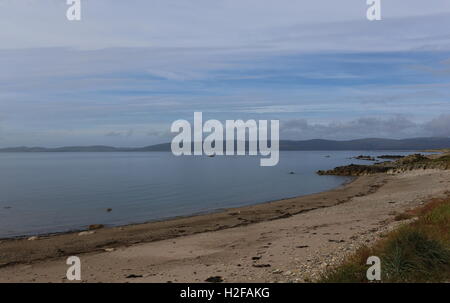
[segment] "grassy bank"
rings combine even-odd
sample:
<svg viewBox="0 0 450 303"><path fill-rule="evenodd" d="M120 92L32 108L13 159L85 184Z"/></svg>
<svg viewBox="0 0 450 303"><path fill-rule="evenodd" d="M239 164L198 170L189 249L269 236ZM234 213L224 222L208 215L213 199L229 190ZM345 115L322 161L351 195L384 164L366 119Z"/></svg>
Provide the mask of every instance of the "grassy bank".
<svg viewBox="0 0 450 303"><path fill-rule="evenodd" d="M374 246L370 248L364 247L340 266L325 273L319 282L337 283L341 282L360 283L368 282L366 272L369 266L365 264L369 256L378 256L381 260L381 266L382 282L450 282L450 198L443 199L434 199L423 207L408 212L396 217L397 221L412 218L416 218L413 222L407 224L392 232Z"/></svg>
<svg viewBox="0 0 450 303"><path fill-rule="evenodd" d="M401 156L389 156L388 159L396 159L396 157L401 157L394 161L385 161L377 163L371 165L353 164L342 166L329 170L318 170L316 174L323 175L357 176L391 172L392 173L400 173L406 171L421 169L435 169L450 170L450 155L448 152L444 152L438 155L429 155L415 154L403 157ZM365 156L359 156L360 158Z"/></svg>

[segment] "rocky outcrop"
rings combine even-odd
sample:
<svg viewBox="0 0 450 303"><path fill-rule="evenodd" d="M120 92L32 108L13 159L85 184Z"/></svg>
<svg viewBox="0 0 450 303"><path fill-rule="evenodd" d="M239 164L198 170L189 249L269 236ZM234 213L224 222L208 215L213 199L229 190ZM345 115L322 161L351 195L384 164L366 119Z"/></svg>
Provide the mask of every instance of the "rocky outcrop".
<svg viewBox="0 0 450 303"><path fill-rule="evenodd" d="M386 172L391 168L382 166L374 165L360 165L352 164L350 165L337 167L331 170L327 170L325 171L321 170L317 171L317 174L322 175L330 175L351 176L356 176L367 175L377 173L382 173Z"/></svg>
<svg viewBox="0 0 450 303"><path fill-rule="evenodd" d="M420 154L415 154L403 157L395 161L388 161L371 165L363 165L349 164L351 165L337 167L331 170L321 170L317 171L317 174L322 175L357 176L368 175L379 173L401 173L401 172L419 169L450 169L450 155L446 154L437 158L429 158Z"/></svg>
<svg viewBox="0 0 450 303"><path fill-rule="evenodd" d="M355 159L362 160L371 161L376 161L376 158L369 156L364 155L360 155L352 158Z"/></svg>
<svg viewBox="0 0 450 303"><path fill-rule="evenodd" d="M385 159L392 160L404 158L406 156L398 155L383 155L376 157L379 159Z"/></svg>
<svg viewBox="0 0 450 303"><path fill-rule="evenodd" d="M415 170L422 169L439 169L446 170L450 169L450 155L445 155L435 159L430 159L421 155L408 156L411 158L406 157L400 160L395 162L397 164L387 172L392 173L398 173Z"/></svg>
<svg viewBox="0 0 450 303"><path fill-rule="evenodd" d="M402 158L394 162L396 164L394 165L400 166L402 165L415 163L422 162L426 162L432 160L421 154L414 154Z"/></svg>

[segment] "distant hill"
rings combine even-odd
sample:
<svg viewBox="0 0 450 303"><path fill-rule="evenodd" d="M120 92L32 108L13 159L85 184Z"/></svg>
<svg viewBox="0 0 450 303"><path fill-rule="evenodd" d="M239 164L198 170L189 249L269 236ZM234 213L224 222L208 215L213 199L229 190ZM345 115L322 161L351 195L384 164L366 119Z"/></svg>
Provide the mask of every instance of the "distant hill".
<svg viewBox="0 0 450 303"><path fill-rule="evenodd" d="M130 148L125 147L125 148L106 146L99 145L91 146L68 146L55 148L35 147L27 147L23 146L19 147L0 148L0 152L133 152L156 151L170 151L170 143L165 143L163 144L153 145L144 147Z"/></svg>
<svg viewBox="0 0 450 303"><path fill-rule="evenodd" d="M280 150L288 151L301 150L362 150L416 150L435 149L450 148L450 138L442 138L428 137L426 138L414 138L397 140L393 139L372 138L342 141L317 139L300 141L288 140L280 140ZM55 148L35 147L21 147L1 148L0 152L141 152L164 151L170 151L170 143L165 143L150 146L131 148L122 148L107 146L71 146Z"/></svg>

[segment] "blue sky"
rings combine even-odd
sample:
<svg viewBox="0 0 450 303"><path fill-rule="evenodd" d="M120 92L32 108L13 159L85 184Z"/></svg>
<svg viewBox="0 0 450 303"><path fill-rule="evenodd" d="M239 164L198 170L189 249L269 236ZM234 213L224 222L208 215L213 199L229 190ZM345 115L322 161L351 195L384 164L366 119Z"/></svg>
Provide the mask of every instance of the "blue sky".
<svg viewBox="0 0 450 303"><path fill-rule="evenodd" d="M280 119L282 139L348 139L368 137L401 138L423 136L450 136L450 1L438 0L430 2L412 0L382 1L382 21L369 22L365 17L366 5L364 0L333 1L329 0L307 1L281 0L276 1L188 0L140 1L82 0L82 21L70 22L65 19L66 1L50 0L0 0L0 146L34 145L47 146L101 144L120 146L139 146L169 141L172 136L169 132L170 124L177 119L192 119L194 111L203 111L205 119Z"/></svg>

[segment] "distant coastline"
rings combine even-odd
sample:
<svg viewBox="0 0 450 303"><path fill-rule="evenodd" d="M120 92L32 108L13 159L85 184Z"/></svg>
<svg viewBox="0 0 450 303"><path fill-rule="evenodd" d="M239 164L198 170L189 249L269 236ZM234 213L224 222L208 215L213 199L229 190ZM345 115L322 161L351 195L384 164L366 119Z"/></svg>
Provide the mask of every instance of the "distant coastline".
<svg viewBox="0 0 450 303"><path fill-rule="evenodd" d="M444 137L426 137L424 138L394 139L371 138L350 140L341 141L335 140L314 139L310 140L280 140L280 151L323 151L327 150L331 151L358 150L364 151L395 150L429 150L450 148L450 138ZM29 147L25 146L0 148L0 152L167 152L171 151L171 143L163 143L161 144L152 145L141 147L116 147L100 145L84 146L68 146L52 148L42 147Z"/></svg>

